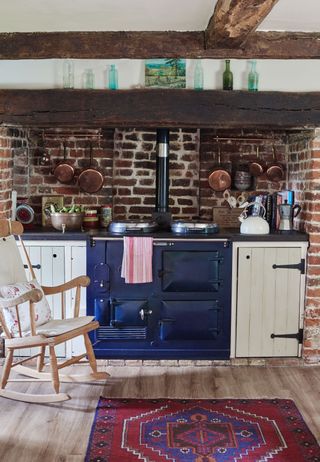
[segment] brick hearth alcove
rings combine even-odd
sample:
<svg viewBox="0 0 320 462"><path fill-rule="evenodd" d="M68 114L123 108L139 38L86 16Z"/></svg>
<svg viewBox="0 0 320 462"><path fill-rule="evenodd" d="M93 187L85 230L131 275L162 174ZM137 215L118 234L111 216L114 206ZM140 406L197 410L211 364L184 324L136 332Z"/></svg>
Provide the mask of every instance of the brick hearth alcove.
<svg viewBox="0 0 320 462"><path fill-rule="evenodd" d="M170 205L175 218L190 218L197 216L211 221L213 206L223 203L222 193L214 193L208 188L207 177L217 161L217 149L216 138L218 134L223 161L235 163L240 159L255 159L257 144L263 158L270 164L275 146L278 160L286 165L287 178L281 183L270 183L262 176L254 186L257 192L272 192L282 188L295 189L297 202L302 206L302 211L294 226L309 234L310 244L308 259L303 357L306 363L319 364L320 360L320 204L320 130L312 128L320 124L320 114L317 108L318 94L310 94L305 97L286 94L269 94L249 95L244 92L229 92L226 96L219 92L202 92L196 101L194 92L169 92L142 92L140 100L138 92L119 92L120 106L115 108L115 95L93 92L95 100L90 100L88 95L78 91L71 91L69 100L63 91L45 91L42 98L34 100L34 92L20 91L15 103L10 103L15 91L1 91L0 96L0 112L4 121L0 131L0 162L1 170L0 217L10 217L12 188L16 189L19 195L27 198L36 211L36 218L39 224L41 195L60 194L70 203L74 200L90 207L112 202L115 218L132 218L149 215L153 208L155 172L155 126L171 127L171 144ZM94 165L102 171L105 177L104 188L96 195L88 195L80 192L75 181L72 185L58 185L51 172L54 165L63 158L63 142L67 143L67 158L75 167L77 174L89 161L89 144L93 147ZM40 165L44 151L50 155L50 165ZM139 121L136 126L145 128L122 128L134 125L133 120ZM36 104L30 112L30 100ZM153 103L159 104L159 109L155 112ZM135 101L140 103L131 110ZM47 110L51 103L52 111Z"/></svg>

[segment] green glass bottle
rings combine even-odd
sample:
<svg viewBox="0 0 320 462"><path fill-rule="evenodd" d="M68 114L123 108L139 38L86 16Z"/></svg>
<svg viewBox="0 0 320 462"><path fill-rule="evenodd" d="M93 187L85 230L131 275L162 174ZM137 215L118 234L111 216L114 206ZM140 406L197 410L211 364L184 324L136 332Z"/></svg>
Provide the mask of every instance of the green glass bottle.
<svg viewBox="0 0 320 462"><path fill-rule="evenodd" d="M230 68L230 60L225 60L225 70L223 73L223 90L233 90L233 74Z"/></svg>
<svg viewBox="0 0 320 462"><path fill-rule="evenodd" d="M258 91L259 75L257 71L256 70L256 60L252 60L251 62L250 60L251 66L251 67L250 71L248 75L248 90L251 91Z"/></svg>
<svg viewBox="0 0 320 462"><path fill-rule="evenodd" d="M200 60L199 58L196 62L194 73L194 89L197 90L203 90L203 85L204 77L202 65Z"/></svg>

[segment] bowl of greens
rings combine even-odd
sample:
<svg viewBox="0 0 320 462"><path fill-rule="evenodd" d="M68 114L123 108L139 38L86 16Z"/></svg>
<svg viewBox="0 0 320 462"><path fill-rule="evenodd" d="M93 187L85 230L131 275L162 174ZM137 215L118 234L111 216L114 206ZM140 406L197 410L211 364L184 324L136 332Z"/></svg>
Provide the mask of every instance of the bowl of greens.
<svg viewBox="0 0 320 462"><path fill-rule="evenodd" d="M45 213L50 214L52 226L56 229L63 232L68 231L81 229L84 216L84 210L83 206L74 204L71 206L66 206L59 208L52 204L45 211Z"/></svg>

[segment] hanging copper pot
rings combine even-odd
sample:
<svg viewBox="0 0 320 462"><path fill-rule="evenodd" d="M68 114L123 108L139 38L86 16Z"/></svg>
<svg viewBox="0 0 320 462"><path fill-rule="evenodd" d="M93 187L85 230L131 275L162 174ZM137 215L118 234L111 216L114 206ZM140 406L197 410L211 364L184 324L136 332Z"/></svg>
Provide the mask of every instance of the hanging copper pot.
<svg viewBox="0 0 320 462"><path fill-rule="evenodd" d="M54 169L53 173L56 179L61 183L66 184L70 183L73 179L74 175L74 170L73 166L66 162L66 144L64 141L63 146L63 152L64 160L57 165Z"/></svg>
<svg viewBox="0 0 320 462"><path fill-rule="evenodd" d="M231 176L229 172L221 166L221 154L219 144L218 146L218 166L213 170L209 176L208 181L209 185L214 191L219 192L223 191L230 188L231 184Z"/></svg>
<svg viewBox="0 0 320 462"><path fill-rule="evenodd" d="M266 175L268 180L274 182L282 181L284 178L284 170L281 164L278 163L276 159L275 147L273 145L273 161L271 165L267 168Z"/></svg>
<svg viewBox="0 0 320 462"><path fill-rule="evenodd" d="M256 160L255 160L249 164L249 171L252 176L257 177L261 176L264 172L265 168L265 166L263 163L260 159L259 152L259 146L257 146L256 149Z"/></svg>
<svg viewBox="0 0 320 462"><path fill-rule="evenodd" d="M104 182L104 177L101 172L96 169L92 166L93 157L92 148L92 143L90 143L90 162L89 166L81 172L78 178L78 183L81 190L87 193L95 193L99 191L102 187Z"/></svg>

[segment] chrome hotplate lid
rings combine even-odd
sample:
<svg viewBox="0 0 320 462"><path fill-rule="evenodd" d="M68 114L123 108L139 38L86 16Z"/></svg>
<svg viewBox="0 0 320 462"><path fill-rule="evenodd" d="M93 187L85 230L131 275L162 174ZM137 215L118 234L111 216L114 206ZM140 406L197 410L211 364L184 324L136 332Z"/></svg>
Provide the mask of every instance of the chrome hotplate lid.
<svg viewBox="0 0 320 462"><path fill-rule="evenodd" d="M116 233L120 234L133 232L148 233L154 232L158 229L158 225L155 221L133 220L125 220L121 221L114 221L110 223L108 231L112 233Z"/></svg>
<svg viewBox="0 0 320 462"><path fill-rule="evenodd" d="M210 222L203 222L183 221L173 221L171 225L171 231L176 234L193 233L204 233L202 234L211 233L215 233L219 232L219 228L217 224Z"/></svg>

